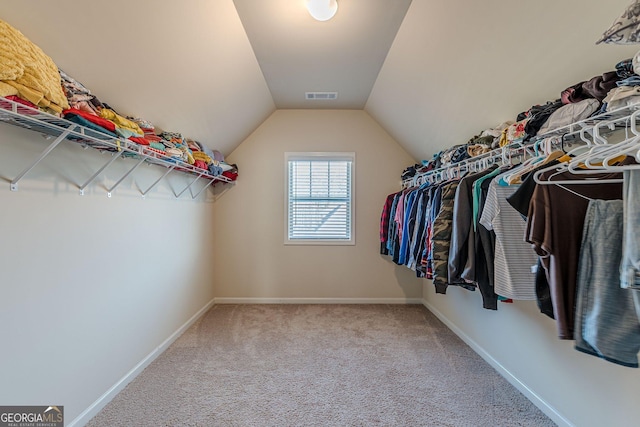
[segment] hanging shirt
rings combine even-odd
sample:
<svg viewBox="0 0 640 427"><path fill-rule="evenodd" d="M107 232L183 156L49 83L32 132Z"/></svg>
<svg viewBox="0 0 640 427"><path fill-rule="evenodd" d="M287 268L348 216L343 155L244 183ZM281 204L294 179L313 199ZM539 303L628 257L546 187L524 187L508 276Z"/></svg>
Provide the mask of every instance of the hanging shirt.
<svg viewBox="0 0 640 427"><path fill-rule="evenodd" d="M472 189L473 200L472 204L473 210L472 223L473 221L474 230L477 230L477 225L479 221L481 212L480 207L480 199L482 191L481 188L481 184L486 180L491 180L498 175L502 174L505 170L501 168L497 168L490 173L480 178L473 182Z"/></svg>
<svg viewBox="0 0 640 427"><path fill-rule="evenodd" d="M380 228L380 240L381 244L380 253L386 256L389 252L386 246L389 236L388 234L389 230L389 221L391 213L391 209L393 204L394 198L397 193L394 193L387 196L381 215Z"/></svg>
<svg viewBox="0 0 640 427"><path fill-rule="evenodd" d="M475 240L476 272L476 280L483 299L483 308L493 310L497 310L498 297L494 290L495 240L496 242L495 232L492 230L487 230L483 225L479 223L480 218L478 216L476 225ZM480 186L478 213L482 215L488 192L491 179L481 181Z"/></svg>
<svg viewBox="0 0 640 427"><path fill-rule="evenodd" d="M535 172L543 168L559 164L559 160L553 160L533 169L521 177L522 183L516 191L512 195L507 198L507 202L522 215L523 218L526 222L529 211L530 202L537 184L534 179ZM540 312L553 319L554 317L550 288L542 262L539 258L538 261L535 276L537 303Z"/></svg>
<svg viewBox="0 0 640 427"><path fill-rule="evenodd" d="M451 231L453 216L453 207L455 194L459 181L454 181L443 186L441 193L441 201L439 210L433 221L432 230L431 248L432 256L432 275L436 293L445 294L449 282L448 277L448 260L451 236Z"/></svg>
<svg viewBox="0 0 640 427"><path fill-rule="evenodd" d="M448 261L448 270L449 284L467 284L475 281L475 238L472 223L472 185L475 180L492 172L494 168L477 173L463 178L457 188L454 200L454 207L452 227L450 249Z"/></svg>
<svg viewBox="0 0 640 427"><path fill-rule="evenodd" d="M403 192L399 192L394 195L392 206L390 212L389 225L387 234L388 238L386 246L387 251L389 256L393 257L397 239L397 224L395 221L395 214L397 207L398 202Z"/></svg>
<svg viewBox="0 0 640 427"><path fill-rule="evenodd" d="M408 263L409 255L409 249L414 229L417 210L416 198L420 189L414 189L405 196L406 203L401 237L401 242L399 258L399 265L405 265Z"/></svg>
<svg viewBox="0 0 640 427"><path fill-rule="evenodd" d="M489 185L488 193L480 219L480 223L488 230L493 230L496 236L495 247L494 280L494 292L498 295L517 300L536 300L535 278L531 268L536 265L538 257L529 244L523 240L526 225L519 213L505 200L516 190L517 186L507 186L499 185L500 178L511 172L495 177Z"/></svg>
<svg viewBox="0 0 640 427"><path fill-rule="evenodd" d="M537 185L532 196L526 229L526 240L534 246L535 251L539 254L546 273L550 288L554 314L556 322L559 339L573 339L576 295L576 281L578 262L585 216L590 199L600 199L605 200L622 199L622 184L598 184L596 180L591 184L567 185L563 187L556 185ZM584 181L584 176L564 172L554 176L553 180L577 180ZM623 176L618 173L588 175L590 179L618 179ZM541 179L545 179L555 172L551 171L542 174ZM567 188L583 196L572 193L565 188Z"/></svg>
<svg viewBox="0 0 640 427"><path fill-rule="evenodd" d="M410 190L406 189L401 192L396 207L394 220L396 224L397 241L401 246L402 233L404 221L404 211L406 204L406 196ZM394 251L394 262L398 263L399 251Z"/></svg>
<svg viewBox="0 0 640 427"><path fill-rule="evenodd" d="M431 273L428 271L427 260L428 253L430 249L427 245L429 244L430 240L432 223L431 222L429 213L431 209L432 204L437 185L431 185L426 190L425 198L424 217L422 223L422 231L416 246L414 249L416 260L416 276L421 278L430 277Z"/></svg>
<svg viewBox="0 0 640 427"><path fill-rule="evenodd" d="M418 261L420 258L419 253L421 256L421 241L424 237L424 227L426 219L426 212L430 203L428 185L420 189L418 194L416 203L417 205L415 224L409 250L409 257L407 265L411 270L416 271Z"/></svg>

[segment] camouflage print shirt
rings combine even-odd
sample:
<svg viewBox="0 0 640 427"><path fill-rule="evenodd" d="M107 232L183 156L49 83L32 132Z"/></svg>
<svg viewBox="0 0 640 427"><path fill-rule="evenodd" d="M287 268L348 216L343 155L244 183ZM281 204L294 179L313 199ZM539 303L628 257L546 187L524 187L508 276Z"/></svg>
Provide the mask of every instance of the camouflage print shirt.
<svg viewBox="0 0 640 427"><path fill-rule="evenodd" d="M443 185L440 208L432 224L431 251L433 277L433 281L436 289L436 293L444 294L448 285L448 260L450 244L455 192L459 182L457 181Z"/></svg>

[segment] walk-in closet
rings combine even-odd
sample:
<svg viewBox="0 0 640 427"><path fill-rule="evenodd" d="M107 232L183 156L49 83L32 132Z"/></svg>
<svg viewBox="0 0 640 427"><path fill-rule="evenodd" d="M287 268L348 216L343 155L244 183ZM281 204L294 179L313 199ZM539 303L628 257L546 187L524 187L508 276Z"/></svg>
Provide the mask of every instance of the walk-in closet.
<svg viewBox="0 0 640 427"><path fill-rule="evenodd" d="M640 424L640 290L639 221L640 125L640 0L585 1L303 0L145 0L108 2L5 0L0 11L0 426L38 425L59 426L431 426L630 427Z"/></svg>

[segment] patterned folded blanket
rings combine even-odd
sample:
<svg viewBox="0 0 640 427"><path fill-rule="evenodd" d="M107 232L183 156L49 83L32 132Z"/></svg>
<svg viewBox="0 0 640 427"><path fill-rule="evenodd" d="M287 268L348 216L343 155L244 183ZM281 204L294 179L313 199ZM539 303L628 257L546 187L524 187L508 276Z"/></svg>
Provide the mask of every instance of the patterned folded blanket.
<svg viewBox="0 0 640 427"><path fill-rule="evenodd" d="M53 60L38 47L29 40L19 31L4 21L0 19L0 96L16 95L41 107L48 108L58 113L69 107L67 100L62 88L60 75L57 67Z"/></svg>

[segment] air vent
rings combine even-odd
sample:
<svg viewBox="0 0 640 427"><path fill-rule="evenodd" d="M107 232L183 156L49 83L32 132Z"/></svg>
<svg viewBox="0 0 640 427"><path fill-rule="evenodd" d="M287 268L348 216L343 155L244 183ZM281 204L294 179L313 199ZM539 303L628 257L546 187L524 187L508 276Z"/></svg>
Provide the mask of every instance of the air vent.
<svg viewBox="0 0 640 427"><path fill-rule="evenodd" d="M305 92L305 99L308 100L333 100L337 99L338 93L336 92Z"/></svg>

